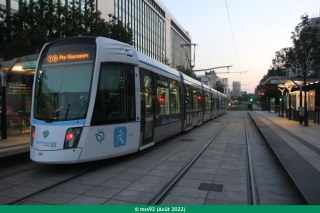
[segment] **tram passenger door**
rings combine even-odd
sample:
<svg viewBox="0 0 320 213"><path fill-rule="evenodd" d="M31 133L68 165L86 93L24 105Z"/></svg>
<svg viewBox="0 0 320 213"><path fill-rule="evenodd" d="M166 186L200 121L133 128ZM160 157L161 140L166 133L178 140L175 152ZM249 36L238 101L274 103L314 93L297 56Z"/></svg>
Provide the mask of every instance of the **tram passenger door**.
<svg viewBox="0 0 320 213"><path fill-rule="evenodd" d="M142 139L142 143L141 146L145 145L149 143L153 142L154 135L155 117L155 104L154 77L153 73L149 71L144 69L140 69L141 83L141 118L142 116L141 125L141 131L143 131Z"/></svg>
<svg viewBox="0 0 320 213"><path fill-rule="evenodd" d="M188 86L185 85L186 91L185 109L186 117L186 128L191 127L192 125L192 119L193 115L192 108L192 89Z"/></svg>

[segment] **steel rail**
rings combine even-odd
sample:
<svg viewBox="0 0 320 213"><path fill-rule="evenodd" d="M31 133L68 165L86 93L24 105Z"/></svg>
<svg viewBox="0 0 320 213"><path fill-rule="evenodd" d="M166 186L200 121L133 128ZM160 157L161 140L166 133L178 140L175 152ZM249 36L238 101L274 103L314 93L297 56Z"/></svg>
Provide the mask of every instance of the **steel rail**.
<svg viewBox="0 0 320 213"><path fill-rule="evenodd" d="M233 115L220 129L202 148L183 168L160 190L147 204L148 205L160 205L161 203L182 178L188 171L197 160L211 143L220 133L230 121L234 116L236 114L233 114Z"/></svg>
<svg viewBox="0 0 320 213"><path fill-rule="evenodd" d="M250 186L250 190L252 198L252 202L251 204L255 205L259 205L258 201L258 197L256 189L255 178L253 168L253 166L251 154L250 143L247 126L246 117L246 115L244 119L245 121L245 127L246 137L247 151L248 157L249 171L249 175L250 183L249 181Z"/></svg>

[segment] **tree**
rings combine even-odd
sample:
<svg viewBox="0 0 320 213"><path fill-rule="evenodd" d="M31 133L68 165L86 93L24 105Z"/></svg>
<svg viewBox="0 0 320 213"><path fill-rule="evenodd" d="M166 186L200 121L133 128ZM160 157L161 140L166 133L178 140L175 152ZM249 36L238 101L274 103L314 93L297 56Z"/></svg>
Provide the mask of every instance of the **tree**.
<svg viewBox="0 0 320 213"><path fill-rule="evenodd" d="M215 87L214 88L218 91L222 93L224 93L224 85L219 81L217 81Z"/></svg>
<svg viewBox="0 0 320 213"><path fill-rule="evenodd" d="M292 54L292 58L290 62L291 63L290 67L292 72L299 77L314 77L314 71L320 67L320 46L319 29L315 26L313 26L307 14L301 16L301 22L296 26L291 38L293 42Z"/></svg>
<svg viewBox="0 0 320 213"><path fill-rule="evenodd" d="M176 69L181 72L191 77L192 78L196 79L196 80L200 81L202 80L193 73L191 73L191 69L185 68L184 65L179 65L181 66L176 66Z"/></svg>
<svg viewBox="0 0 320 213"><path fill-rule="evenodd" d="M132 35L132 31L129 27L129 25L125 25L113 15L109 15L110 20L106 21L100 17L101 12L94 9L95 7L94 0L87 0L85 9L79 9L79 2L76 2L76 6L67 8L60 3L60 1L44 0L39 0L30 4L22 3L21 9L9 17L6 16L6 10L0 9L0 37L1 55L7 60L25 55L34 54L39 53L45 43L66 37L83 35L81 36L102 36L110 38L130 44L133 44ZM11 33L11 36L7 36L7 32L9 29ZM11 25L10 29L7 28Z"/></svg>
<svg viewBox="0 0 320 213"><path fill-rule="evenodd" d="M164 63L166 65L170 66L171 64L170 65L169 60L166 56L166 58L160 62Z"/></svg>
<svg viewBox="0 0 320 213"><path fill-rule="evenodd" d="M315 77L316 70L320 68L320 42L319 29L311 23L311 22L307 14L301 16L301 22L296 27L294 32L292 32L292 38L294 46L293 49L294 54L293 55L292 72L295 72L296 75L304 78L304 90L306 95L306 77ZM308 126L308 114L307 107L305 107L304 110L304 122L305 126ZM306 96L305 94L304 100L305 106L307 106Z"/></svg>

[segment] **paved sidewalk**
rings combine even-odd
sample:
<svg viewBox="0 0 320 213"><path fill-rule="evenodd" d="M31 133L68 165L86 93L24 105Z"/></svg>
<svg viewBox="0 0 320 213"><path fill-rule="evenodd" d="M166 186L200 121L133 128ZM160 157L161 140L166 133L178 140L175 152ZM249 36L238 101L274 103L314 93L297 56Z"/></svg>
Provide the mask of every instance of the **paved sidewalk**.
<svg viewBox="0 0 320 213"><path fill-rule="evenodd" d="M29 152L30 146L29 148L30 140L30 135L28 132L27 134L15 135L9 135L8 134L7 139L0 139L0 160L8 157L11 156L23 153Z"/></svg>
<svg viewBox="0 0 320 213"><path fill-rule="evenodd" d="M320 187L319 183L320 177L320 125L312 123L307 126L300 125L299 123L291 121L285 118L281 118L276 114L267 112L258 111L254 112L250 112L253 118L277 156L295 183L302 193L309 204L313 204L320 205Z"/></svg>

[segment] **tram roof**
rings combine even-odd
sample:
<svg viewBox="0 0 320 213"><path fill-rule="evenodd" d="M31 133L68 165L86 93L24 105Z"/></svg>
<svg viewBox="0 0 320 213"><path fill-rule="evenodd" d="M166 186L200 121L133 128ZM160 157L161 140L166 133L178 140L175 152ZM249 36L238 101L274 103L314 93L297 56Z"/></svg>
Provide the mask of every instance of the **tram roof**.
<svg viewBox="0 0 320 213"><path fill-rule="evenodd" d="M139 61L161 70L165 72L169 73L178 77L180 77L180 76L178 71L162 63L148 56L147 56L140 52L136 51L138 55Z"/></svg>
<svg viewBox="0 0 320 213"><path fill-rule="evenodd" d="M303 84L305 79L296 77L277 76L271 76L261 85L266 86L266 89L282 87L287 87L299 85L299 86ZM310 84L319 83L320 79L320 78L307 78L306 81L307 85Z"/></svg>

